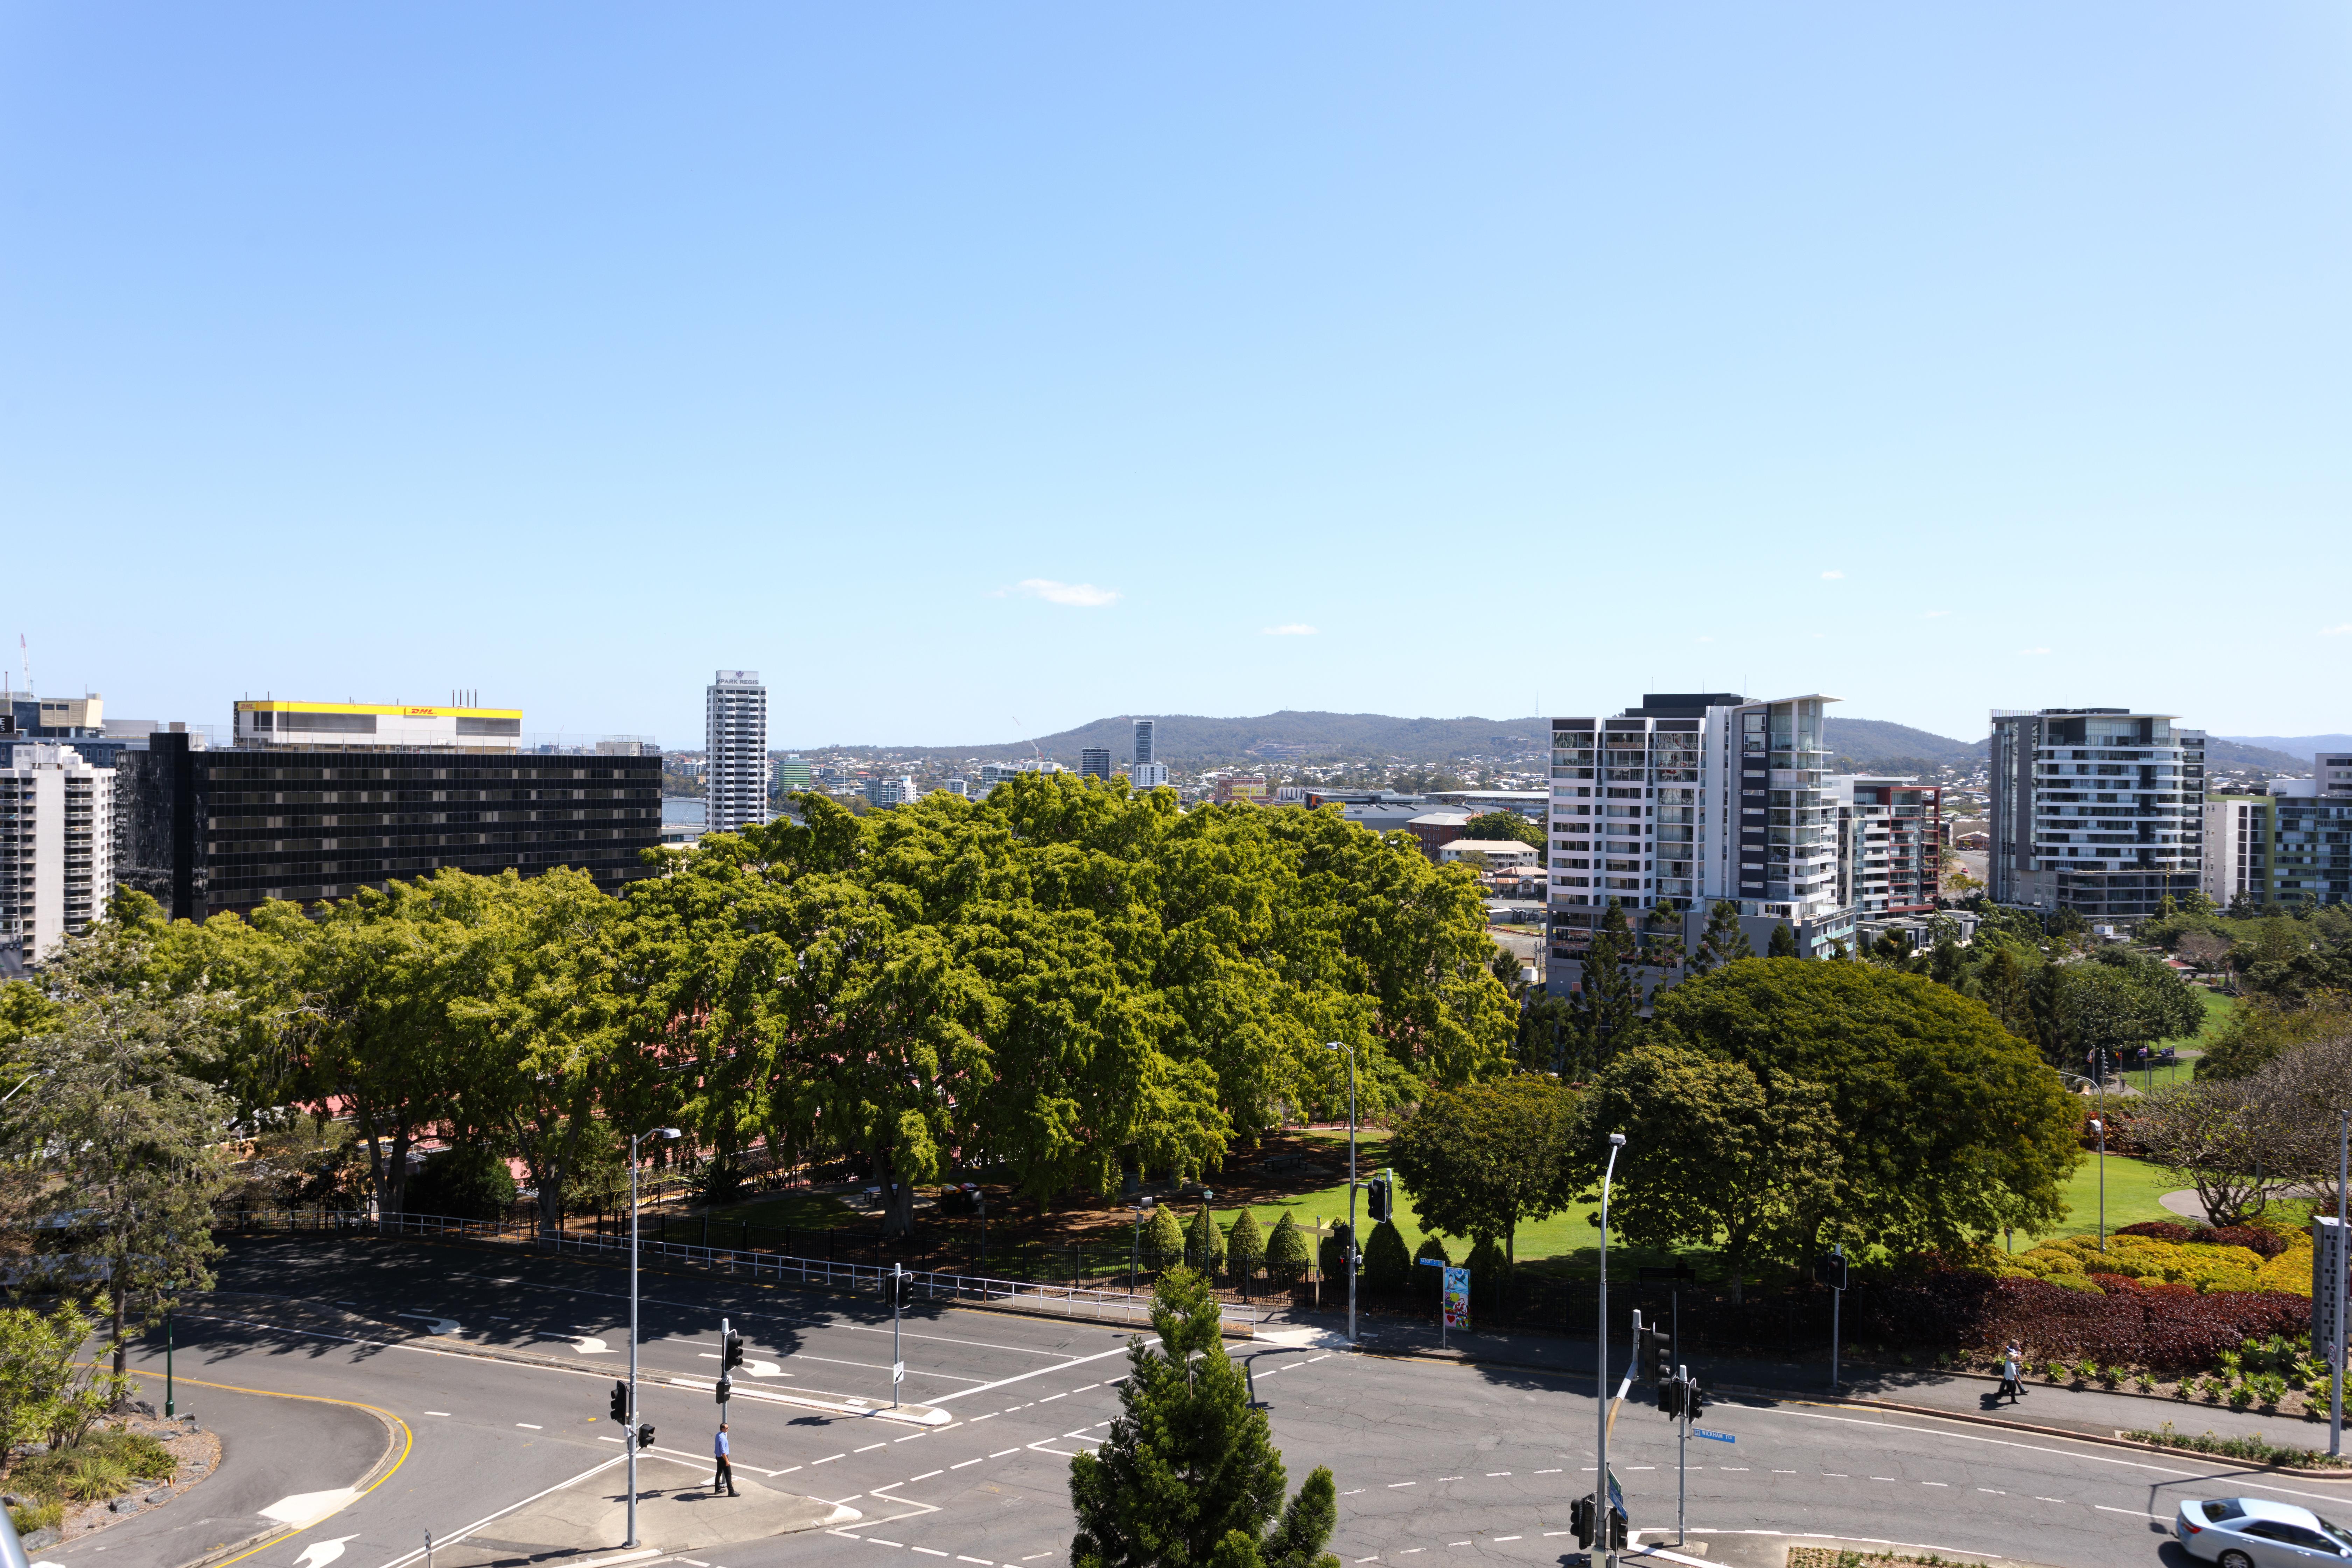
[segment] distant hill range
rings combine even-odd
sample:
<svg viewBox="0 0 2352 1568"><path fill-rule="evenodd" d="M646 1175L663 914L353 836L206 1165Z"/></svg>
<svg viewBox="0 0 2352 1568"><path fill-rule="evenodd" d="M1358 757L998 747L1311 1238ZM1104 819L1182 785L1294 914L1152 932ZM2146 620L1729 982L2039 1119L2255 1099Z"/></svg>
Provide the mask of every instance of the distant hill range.
<svg viewBox="0 0 2352 1568"><path fill-rule="evenodd" d="M1187 715L1119 715L1029 741L989 744L915 748L861 748L948 761L1008 761L1038 753L1074 766L1083 748L1106 747L1118 766L1131 761L1135 718L1153 717L1158 759L1183 764L1264 760L1270 763L1311 760L1350 760L1436 763L1463 758L1535 759L1548 747L1549 723L1544 719L1406 719L1381 715L1286 710L1255 717L1221 718Z"/></svg>
<svg viewBox="0 0 2352 1568"><path fill-rule="evenodd" d="M1545 750L1549 723L1546 718L1401 718L1379 714L1286 710L1255 717L1221 718L1189 715L1119 715L1029 741L940 747L800 747L804 751L844 749L947 762L1008 761L1038 753L1073 766L1085 748L1106 747L1117 766L1131 760L1134 719L1154 717L1159 759L1181 765L1357 762L1428 765L1475 760L1534 763ZM1930 774L1943 767L1969 770L1983 765L1988 741L1964 742L1887 721L1825 717L1824 739L1838 771L1867 770ZM2352 750L2352 736L2295 738L2211 738L2208 763L2226 768L2306 773L2316 750Z"/></svg>
<svg viewBox="0 0 2352 1568"><path fill-rule="evenodd" d="M2296 759L2306 770L2320 752L2352 752L2352 735L2339 733L2303 737L2252 736L2215 737L2214 742L2226 741L2236 746L2263 750Z"/></svg>

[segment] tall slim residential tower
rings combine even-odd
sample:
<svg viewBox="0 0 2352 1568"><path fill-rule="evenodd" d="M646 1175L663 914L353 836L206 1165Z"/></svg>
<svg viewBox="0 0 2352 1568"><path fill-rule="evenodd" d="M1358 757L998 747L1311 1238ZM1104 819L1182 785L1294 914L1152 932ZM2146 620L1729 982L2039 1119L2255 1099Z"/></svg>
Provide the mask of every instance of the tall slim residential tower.
<svg viewBox="0 0 2352 1568"><path fill-rule="evenodd" d="M1993 712L1990 748L1991 803L1990 897L1994 902L2047 910L2071 910L2087 918L2137 920L2154 917L2164 896L2179 898L2200 888L2202 868L2205 734L2179 728L2173 716L2134 713L2127 709L2078 708Z"/></svg>
<svg viewBox="0 0 2352 1568"><path fill-rule="evenodd" d="M708 832L733 832L769 821L770 762L767 748L767 695L757 671L720 669L707 690L706 730L706 817Z"/></svg>
<svg viewBox="0 0 2352 1568"><path fill-rule="evenodd" d="M1150 719L1137 719L1133 726L1133 758L1128 772L1134 787L1143 789L1163 786L1168 783L1166 764L1159 763L1156 757L1156 721Z"/></svg>
<svg viewBox="0 0 2352 1568"><path fill-rule="evenodd" d="M1764 952L1775 926L1787 925L1804 956L1828 956L1838 942L1853 943L1853 912L1839 897L1837 805L1824 786L1822 710L1836 699L1815 694L1758 703L1729 693L1646 694L1641 705L1611 718L1553 719L1549 819L1550 989L1563 994L1580 983L1580 958L1609 902L1615 901L1638 928L1660 900L1673 900L1687 941L1696 939L1713 902L1734 901L1754 950Z"/></svg>
<svg viewBox="0 0 2352 1568"><path fill-rule="evenodd" d="M79 934L103 913L113 889L115 856L114 770L92 767L68 744L16 744L13 763L0 766L0 977L20 977L28 966L49 957L65 936Z"/></svg>

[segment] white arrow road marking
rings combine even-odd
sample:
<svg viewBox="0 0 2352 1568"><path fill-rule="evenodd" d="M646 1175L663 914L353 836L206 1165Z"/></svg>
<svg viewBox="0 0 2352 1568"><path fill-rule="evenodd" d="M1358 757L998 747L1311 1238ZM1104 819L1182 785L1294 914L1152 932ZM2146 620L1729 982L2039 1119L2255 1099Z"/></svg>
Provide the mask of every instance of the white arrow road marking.
<svg viewBox="0 0 2352 1568"><path fill-rule="evenodd" d="M580 1353L588 1355L614 1353L604 1339L593 1336L551 1333L541 1331L536 1338L569 1341Z"/></svg>
<svg viewBox="0 0 2352 1568"><path fill-rule="evenodd" d="M427 1325L427 1331L434 1335L445 1335L461 1331L462 1324L457 1320L425 1314L404 1313L390 1314L396 1318L425 1321Z"/></svg>
<svg viewBox="0 0 2352 1568"><path fill-rule="evenodd" d="M298 1529L304 1528L328 1516L353 1500L359 1494L354 1489L344 1488L289 1496L259 1510L264 1517Z"/></svg>
<svg viewBox="0 0 2352 1568"><path fill-rule="evenodd" d="M296 1568L326 1568L343 1555L344 1542L356 1538L356 1534L316 1542L308 1547L298 1560Z"/></svg>
<svg viewBox="0 0 2352 1568"><path fill-rule="evenodd" d="M777 1363L756 1359L747 1359L739 1369L743 1374L758 1378L766 1378L788 1376ZM719 1352L700 1352L700 1359L722 1359Z"/></svg>

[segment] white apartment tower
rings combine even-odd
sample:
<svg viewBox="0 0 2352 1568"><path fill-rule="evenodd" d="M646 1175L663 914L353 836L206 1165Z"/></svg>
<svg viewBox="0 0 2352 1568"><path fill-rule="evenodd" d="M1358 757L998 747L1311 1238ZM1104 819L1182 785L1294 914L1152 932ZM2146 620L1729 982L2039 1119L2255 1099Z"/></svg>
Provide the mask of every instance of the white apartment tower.
<svg viewBox="0 0 2352 1568"><path fill-rule="evenodd" d="M1133 724L1133 758L1128 772L1134 788L1144 789L1164 786L1168 782L1166 766L1156 760L1156 721L1150 719L1137 719Z"/></svg>
<svg viewBox="0 0 2352 1568"><path fill-rule="evenodd" d="M757 671L720 669L707 690L706 730L706 820L709 832L733 832L769 821L770 763L767 747L767 695Z"/></svg>
<svg viewBox="0 0 2352 1568"><path fill-rule="evenodd" d="M14 746L12 765L0 767L0 975L16 974L50 955L64 936L81 933L102 914L114 888L114 769L91 767L71 746L34 743Z"/></svg>
<svg viewBox="0 0 2352 1568"><path fill-rule="evenodd" d="M1549 823L1550 988L1564 994L1580 981L1580 956L1612 899L1638 930L1661 899L1673 900L1688 942L1695 942L1714 902L1734 901L1755 952L1765 952L1775 926L1788 925L1803 956L1825 957L1853 940L1853 912L1840 895L1838 807L1823 777L1822 709L1838 699L1815 694L1756 703L1730 693L1651 694L1616 717L1553 719Z"/></svg>

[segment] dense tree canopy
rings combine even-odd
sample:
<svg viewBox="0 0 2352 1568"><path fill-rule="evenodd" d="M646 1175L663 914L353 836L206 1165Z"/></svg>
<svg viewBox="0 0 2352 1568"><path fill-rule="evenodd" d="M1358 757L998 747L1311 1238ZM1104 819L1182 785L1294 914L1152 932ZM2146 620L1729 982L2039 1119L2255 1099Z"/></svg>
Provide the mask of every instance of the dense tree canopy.
<svg viewBox="0 0 2352 1568"><path fill-rule="evenodd" d="M1035 1198L1112 1184L1122 1167L1181 1174L1213 1169L1234 1139L1345 1101L1346 1063L1326 1042L1357 1046L1360 1102L1367 1113L1507 1066L1518 1016L1495 971L1478 889L1466 871L1432 866L1412 842L1297 808L1204 807L1180 815L1169 795L1027 774L976 803L945 794L860 818L822 796L802 796L803 819L709 838L614 899L572 870L482 879L450 870L306 911L286 903L196 924L165 921L152 900L122 895L109 925L139 956L119 980L171 997L233 997L236 1005L200 1073L247 1115L291 1104L349 1119L381 1205L402 1209L412 1152L429 1140L519 1159L551 1223L578 1180L612 1167L617 1139L663 1121L686 1126L697 1151L726 1160L762 1140L780 1156L870 1160L893 1229L909 1223L914 1188L958 1163L993 1162ZM65 1015L38 986L0 989L0 1054L20 1055Z"/></svg>
<svg viewBox="0 0 2352 1568"><path fill-rule="evenodd" d="M1577 1179L1569 1163L1576 1097L1546 1076L1522 1075L1454 1090L1432 1092L1393 1131L1389 1155L1404 1184L1414 1196L1421 1223L1430 1229L1458 1237L1501 1241L1514 1258L1517 1224L1548 1217L1567 1206L1576 1194Z"/></svg>
<svg viewBox="0 0 2352 1568"><path fill-rule="evenodd" d="M1651 1039L1742 1064L1763 1083L1770 1073L1827 1089L1842 1152L1834 1195L1822 1215L1822 1238L1877 1242L1901 1248L1947 1247L1993 1236L2005 1226L2031 1229L2063 1217L2059 1185L2079 1158L2075 1104L2027 1044L2003 1029L1983 1005L1925 979L1864 964L1750 958L1675 986L1657 998Z"/></svg>

